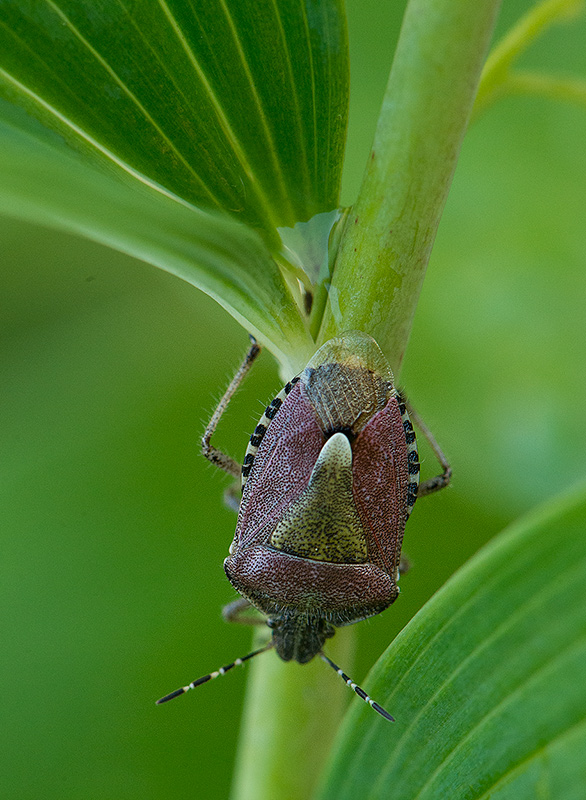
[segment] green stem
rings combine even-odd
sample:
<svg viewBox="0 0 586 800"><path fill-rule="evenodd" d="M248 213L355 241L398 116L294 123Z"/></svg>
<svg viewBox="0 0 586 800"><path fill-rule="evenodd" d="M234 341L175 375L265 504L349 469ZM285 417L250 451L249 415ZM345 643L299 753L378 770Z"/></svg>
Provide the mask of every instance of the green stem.
<svg viewBox="0 0 586 800"><path fill-rule="evenodd" d="M357 203L347 219L319 339L324 341L345 329L361 328L375 337L397 372L403 358L423 278L466 128L500 0L411 0L407 9L384 100L373 145Z"/></svg>
<svg viewBox="0 0 586 800"><path fill-rule="evenodd" d="M282 662L272 651L251 663L249 680L232 795L232 800L308 800L311 796L329 752L344 712L349 702L359 702L331 669L318 658L306 665ZM354 632L351 627L337 631L335 638L326 645L330 657L351 674L354 645Z"/></svg>
<svg viewBox="0 0 586 800"><path fill-rule="evenodd" d="M509 77L506 85L506 93L525 94L532 94L556 100L563 100L586 108L586 81L578 78L544 75L525 72L513 72Z"/></svg>
<svg viewBox="0 0 586 800"><path fill-rule="evenodd" d="M545 0L528 11L507 33L494 48L487 59L482 75L473 111L474 120L499 98L505 94L523 89L518 84L517 76L511 75L510 71L513 64L528 47L553 24L571 21L584 11L584 0Z"/></svg>

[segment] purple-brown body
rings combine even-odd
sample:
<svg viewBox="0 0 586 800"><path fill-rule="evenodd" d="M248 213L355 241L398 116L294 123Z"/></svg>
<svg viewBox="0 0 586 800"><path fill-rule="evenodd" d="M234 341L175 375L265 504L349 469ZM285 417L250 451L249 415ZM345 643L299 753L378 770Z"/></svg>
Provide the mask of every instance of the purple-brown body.
<svg viewBox="0 0 586 800"><path fill-rule="evenodd" d="M417 495L419 468L415 437L405 406L396 392L390 367L373 339L356 331L325 343L298 378L288 384L268 408L251 438L243 471L243 493L234 540L225 563L226 574L236 589L268 618L277 652L284 659L305 663L318 653L336 626L347 625L383 611L398 597L398 569L405 524Z"/></svg>

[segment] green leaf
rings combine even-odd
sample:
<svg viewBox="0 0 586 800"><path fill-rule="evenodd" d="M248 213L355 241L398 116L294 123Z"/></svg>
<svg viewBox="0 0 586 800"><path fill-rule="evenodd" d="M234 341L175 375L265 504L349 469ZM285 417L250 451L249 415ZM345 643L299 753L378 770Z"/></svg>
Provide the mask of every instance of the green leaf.
<svg viewBox="0 0 586 800"><path fill-rule="evenodd" d="M444 798L581 798L586 780L586 536L586 486L534 512L493 541L447 583L403 630L376 666L368 686L370 693L397 717L395 726L377 719L369 709L354 707L347 717L321 798L379 798L392 796L394 800Z"/></svg>
<svg viewBox="0 0 586 800"><path fill-rule="evenodd" d="M165 0L127 3L110 0L11 0L3 3L0 48L5 96L27 107L48 126L56 128L77 147L149 177L195 205L226 210L271 234L278 225L290 225L337 206L342 151L346 127L347 75L346 30L340 3L334 0L300 2L261 0L251 4L232 0L209 0L205 3Z"/></svg>
<svg viewBox="0 0 586 800"><path fill-rule="evenodd" d="M281 362L307 338L298 307L301 301L298 283L289 274L278 228L289 228L337 208L347 116L348 72L346 26L341 0L260 0L254 3L220 0L201 3L167 0L126 3L111 0L7 0L0 14L0 97L9 102L0 108L0 117L11 129L3 134L20 155L14 163L8 151L1 156L0 169L9 176L0 183L0 205L6 213L74 230L182 275L215 297L249 329L258 329ZM195 245L178 271L176 234L183 238L190 229ZM15 133L13 104L42 124L38 126L21 116ZM240 228L200 212L224 213L241 224ZM135 219L118 220L132 205L133 192L138 196ZM159 208L164 222L155 225L154 246L148 235ZM136 219L150 203L150 209L136 231ZM101 212L107 193L111 219ZM282 265L269 264L269 251ZM47 180L35 181L35 168ZM218 254L225 236L227 253ZM234 259L240 242L243 253Z"/></svg>
<svg viewBox="0 0 586 800"><path fill-rule="evenodd" d="M70 150L56 134L48 131L18 108L0 103L3 112L0 124L0 170L2 174L0 210L8 215L30 220L83 235L162 268L197 286L213 297L249 330L262 336L283 364L294 345L302 352L307 338L305 328L280 272L262 240L254 231L224 215L202 211L160 187L148 185L127 175L103 171ZM279 309L277 318L270 310Z"/></svg>

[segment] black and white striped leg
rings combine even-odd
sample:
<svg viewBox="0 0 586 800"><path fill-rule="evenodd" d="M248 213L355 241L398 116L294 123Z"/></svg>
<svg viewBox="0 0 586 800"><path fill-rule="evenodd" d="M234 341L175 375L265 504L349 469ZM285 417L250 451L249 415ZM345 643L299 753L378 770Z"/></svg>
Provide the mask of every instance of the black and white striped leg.
<svg viewBox="0 0 586 800"><path fill-rule="evenodd" d="M233 662L223 667L216 671L203 676L192 682L186 686L180 688L156 701L156 704L161 704L173 699L200 685L225 674L235 667L241 665L250 659L272 648L273 644L272 641L264 647L252 652L245 656L237 659Z"/></svg>
<svg viewBox="0 0 586 800"><path fill-rule="evenodd" d="M346 684L348 686L362 699L367 703L378 713L386 719L390 721L395 721L391 715L377 703L360 687L356 684L328 657L321 651L319 654L322 659L333 668Z"/></svg>

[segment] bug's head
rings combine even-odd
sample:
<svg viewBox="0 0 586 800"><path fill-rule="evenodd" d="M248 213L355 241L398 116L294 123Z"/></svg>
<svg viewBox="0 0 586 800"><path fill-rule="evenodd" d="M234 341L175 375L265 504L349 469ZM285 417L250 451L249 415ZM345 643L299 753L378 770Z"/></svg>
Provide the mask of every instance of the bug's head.
<svg viewBox="0 0 586 800"><path fill-rule="evenodd" d="M326 639L332 637L335 632L334 627L322 616L293 612L269 618L267 622L273 633L273 645L280 657L286 661L294 660L301 664L309 662L313 657L321 651Z"/></svg>

